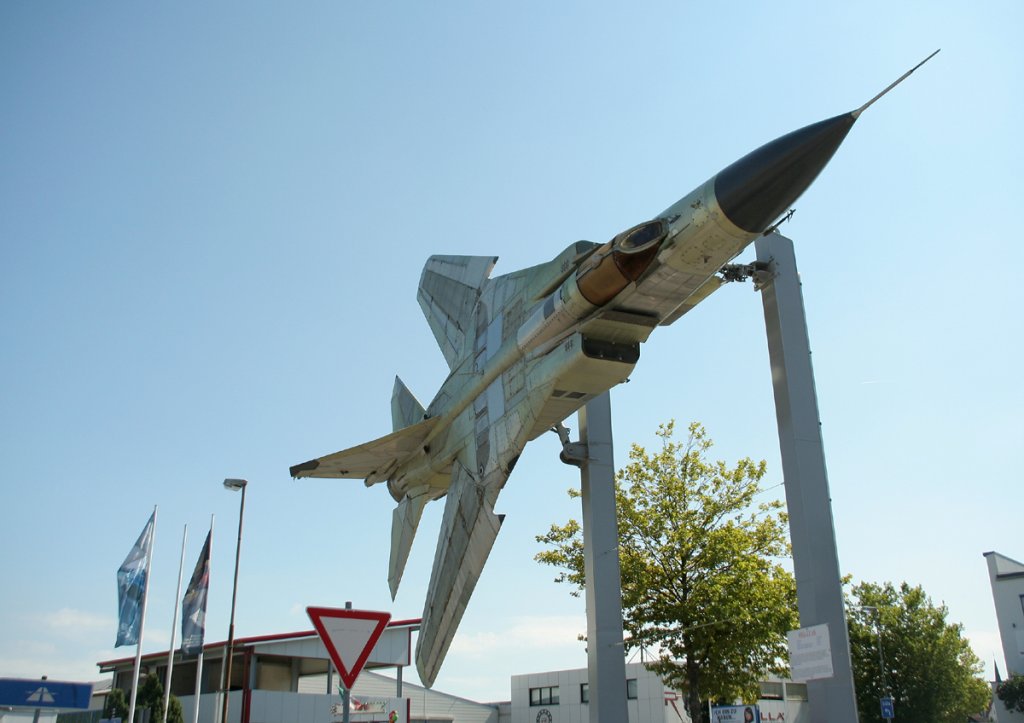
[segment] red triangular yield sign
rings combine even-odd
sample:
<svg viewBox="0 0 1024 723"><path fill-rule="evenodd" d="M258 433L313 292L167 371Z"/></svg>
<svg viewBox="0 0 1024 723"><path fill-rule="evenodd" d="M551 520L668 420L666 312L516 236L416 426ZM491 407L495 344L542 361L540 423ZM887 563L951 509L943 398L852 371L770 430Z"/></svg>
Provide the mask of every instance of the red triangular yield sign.
<svg viewBox="0 0 1024 723"><path fill-rule="evenodd" d="M324 643L341 677L344 686L350 690L391 618L390 613L369 611L315 607L307 607L307 612L317 632Z"/></svg>

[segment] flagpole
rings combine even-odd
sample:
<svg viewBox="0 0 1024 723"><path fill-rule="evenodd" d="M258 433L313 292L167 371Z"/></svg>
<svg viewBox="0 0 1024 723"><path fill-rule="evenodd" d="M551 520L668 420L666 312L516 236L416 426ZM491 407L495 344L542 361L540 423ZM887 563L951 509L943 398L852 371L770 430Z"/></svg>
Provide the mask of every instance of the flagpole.
<svg viewBox="0 0 1024 723"><path fill-rule="evenodd" d="M175 642L183 568L187 537L187 523L184 527L180 560L178 581L176 591L174 611L172 619L172 627L170 641L163 710L161 723L166 723L171 692L172 675L175 653Z"/></svg>
<svg viewBox="0 0 1024 723"><path fill-rule="evenodd" d="M241 497L235 565L228 639L225 652L226 665L222 665L223 697L221 718L220 723L230 723L228 718L232 673L233 650L234 636L234 622L238 580L240 549L242 537L242 529L244 513L244 505L247 480L234 478L224 479L224 487L231 490L241 490Z"/></svg>
<svg viewBox="0 0 1024 723"><path fill-rule="evenodd" d="M200 645L197 661L196 678L194 698L193 723L198 723L200 706L203 659L203 645ZM212 569L212 546L213 540L212 535L214 528L214 522L215 516L211 514L210 530L209 534L210 542L210 553L209 558Z"/></svg>
<svg viewBox="0 0 1024 723"><path fill-rule="evenodd" d="M148 590L152 572L151 563L156 531L157 515L157 506L154 506L152 531L147 552L146 567L146 583L143 590L139 634L134 666L133 680L130 699L128 723L133 723L137 697L138 681L141 663L141 651L144 634L144 629L148 598Z"/></svg>
<svg viewBox="0 0 1024 723"><path fill-rule="evenodd" d="M201 648L197 660L196 681L194 697L193 723L198 723L199 717L200 702L203 661L203 652Z"/></svg>

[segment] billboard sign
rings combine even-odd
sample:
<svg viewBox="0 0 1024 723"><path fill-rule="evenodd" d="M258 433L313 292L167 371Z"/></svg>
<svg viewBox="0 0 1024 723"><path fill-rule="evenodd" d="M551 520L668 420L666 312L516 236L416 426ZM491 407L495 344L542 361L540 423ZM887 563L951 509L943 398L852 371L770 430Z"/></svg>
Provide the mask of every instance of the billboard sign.
<svg viewBox="0 0 1024 723"><path fill-rule="evenodd" d="M800 682L817 679L830 678L834 676L828 625L821 624L787 632L790 656L791 679Z"/></svg>
<svg viewBox="0 0 1024 723"><path fill-rule="evenodd" d="M734 706L713 706L711 709L711 723L761 723L760 712L758 706L754 705L738 705Z"/></svg>
<svg viewBox="0 0 1024 723"><path fill-rule="evenodd" d="M350 704L350 722L355 723L409 723L410 709L410 700L406 698L358 698L352 697ZM343 704L334 704L331 709L332 715L336 716L336 720L341 720L344 714Z"/></svg>
<svg viewBox="0 0 1024 723"><path fill-rule="evenodd" d="M89 707L93 687L91 683L81 683L34 679L21 679L1 678L0 683L0 706L19 708L85 709Z"/></svg>

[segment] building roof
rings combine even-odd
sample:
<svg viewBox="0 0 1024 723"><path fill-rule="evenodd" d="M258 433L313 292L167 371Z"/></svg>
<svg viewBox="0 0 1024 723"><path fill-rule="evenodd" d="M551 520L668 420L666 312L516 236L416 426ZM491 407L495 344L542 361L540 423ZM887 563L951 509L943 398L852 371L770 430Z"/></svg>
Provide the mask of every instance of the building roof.
<svg viewBox="0 0 1024 723"><path fill-rule="evenodd" d="M232 644L233 648L312 639L318 639L318 633L314 630L236 638ZM132 656L97 662L101 673L110 672L122 667L134 665L134 654ZM387 625L387 629L395 631L407 630L411 632L419 629L422 619L406 619L408 620L390 621ZM221 652L226 648L227 640L205 643L203 647L204 655L208 651ZM152 662L168 658L169 651L163 650L142 655L142 660Z"/></svg>
<svg viewBox="0 0 1024 723"><path fill-rule="evenodd" d="M984 553L985 557L991 557L995 565L995 573L996 579L1003 579L1019 577L1024 577L1024 564L994 551Z"/></svg>

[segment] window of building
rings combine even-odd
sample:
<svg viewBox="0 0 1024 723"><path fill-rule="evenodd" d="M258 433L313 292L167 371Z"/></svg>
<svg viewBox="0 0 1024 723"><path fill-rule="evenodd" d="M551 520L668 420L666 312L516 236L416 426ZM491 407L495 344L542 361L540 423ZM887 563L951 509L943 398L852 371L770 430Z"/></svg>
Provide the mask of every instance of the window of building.
<svg viewBox="0 0 1024 723"><path fill-rule="evenodd" d="M589 683L582 683L580 686L580 702L585 704L589 702Z"/></svg>
<svg viewBox="0 0 1024 723"><path fill-rule="evenodd" d="M783 700L783 686L782 682L760 682L760 699L777 700Z"/></svg>
<svg viewBox="0 0 1024 723"><path fill-rule="evenodd" d="M807 685L803 683L788 682L785 684L786 698L789 700L804 701L808 701Z"/></svg>
<svg viewBox="0 0 1024 723"><path fill-rule="evenodd" d="M292 667L290 659L272 658L268 656L258 656L256 660L256 687L261 690L280 691L288 692L292 690Z"/></svg>
<svg viewBox="0 0 1024 723"><path fill-rule="evenodd" d="M530 688L530 706L549 705L555 705L559 704L560 695L558 686L552 686L548 687Z"/></svg>
<svg viewBox="0 0 1024 723"><path fill-rule="evenodd" d="M637 692L637 679L633 678L634 679L627 679L626 684L626 691L627 699L635 700L638 697Z"/></svg>

